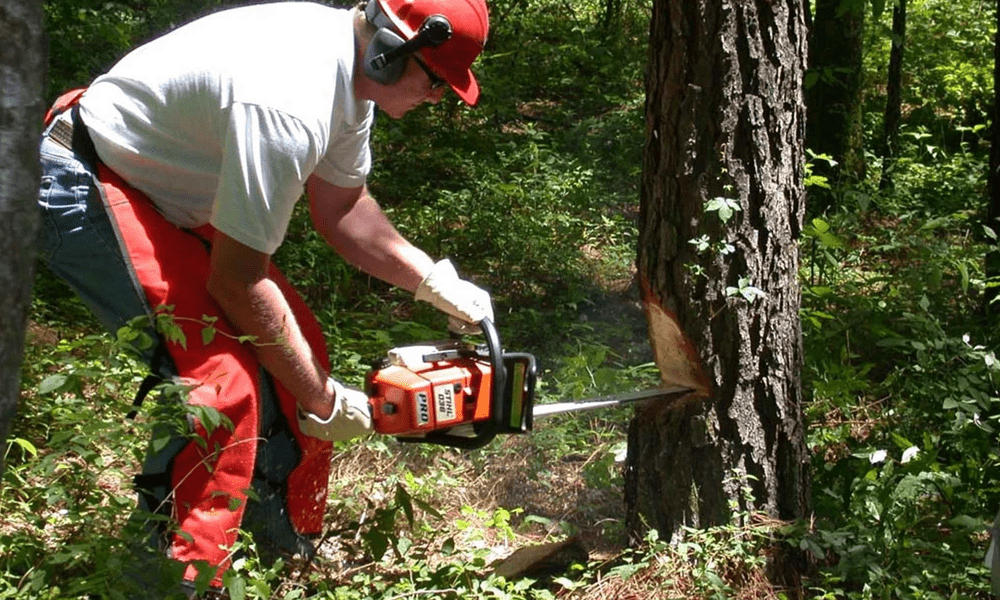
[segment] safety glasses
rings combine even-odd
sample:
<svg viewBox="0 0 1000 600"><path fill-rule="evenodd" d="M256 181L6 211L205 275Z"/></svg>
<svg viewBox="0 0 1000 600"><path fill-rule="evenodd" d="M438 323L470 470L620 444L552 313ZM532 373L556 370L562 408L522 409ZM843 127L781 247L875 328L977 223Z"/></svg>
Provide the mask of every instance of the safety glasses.
<svg viewBox="0 0 1000 600"><path fill-rule="evenodd" d="M434 91L448 84L446 81L437 75L421 60L414 56L413 59L426 74L430 82L430 89Z"/></svg>

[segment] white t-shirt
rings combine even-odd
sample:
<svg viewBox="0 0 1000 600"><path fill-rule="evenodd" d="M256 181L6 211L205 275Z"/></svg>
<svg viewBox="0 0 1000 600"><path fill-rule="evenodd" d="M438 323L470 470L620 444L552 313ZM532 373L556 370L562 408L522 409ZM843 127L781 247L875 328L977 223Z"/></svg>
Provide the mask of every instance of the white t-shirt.
<svg viewBox="0 0 1000 600"><path fill-rule="evenodd" d="M88 127L101 160L131 185L146 193L168 220L184 228L210 224L243 244L270 255L279 247L306 179L313 173L337 187L362 186L372 165L368 143L374 114L372 102L355 99L353 86L354 46L352 12L301 1L245 7L223 11L194 21L134 50L90 86L80 101L81 116Z"/></svg>

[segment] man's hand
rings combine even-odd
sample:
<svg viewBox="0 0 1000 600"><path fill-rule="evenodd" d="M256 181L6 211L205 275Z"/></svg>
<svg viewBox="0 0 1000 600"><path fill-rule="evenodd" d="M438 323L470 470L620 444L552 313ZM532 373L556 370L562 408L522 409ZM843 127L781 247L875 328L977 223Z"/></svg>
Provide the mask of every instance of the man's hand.
<svg viewBox="0 0 1000 600"><path fill-rule="evenodd" d="M449 329L457 333L472 333L480 331L476 325L485 318L494 320L492 302L489 293L473 284L460 278L449 260L441 260L435 264L433 268L416 289L415 296L417 300L428 302L441 311L449 315Z"/></svg>
<svg viewBox="0 0 1000 600"><path fill-rule="evenodd" d="M345 441L372 432L371 409L368 396L360 390L344 386L330 377L327 384L328 388L332 386L333 410L328 418L323 419L300 408L298 413L299 427L304 434L327 441Z"/></svg>

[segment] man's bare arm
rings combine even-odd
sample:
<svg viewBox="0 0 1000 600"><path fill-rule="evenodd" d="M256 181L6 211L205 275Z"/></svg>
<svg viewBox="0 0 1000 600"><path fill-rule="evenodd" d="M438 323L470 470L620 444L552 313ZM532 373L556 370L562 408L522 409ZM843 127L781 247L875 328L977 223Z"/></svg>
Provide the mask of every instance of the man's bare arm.
<svg viewBox="0 0 1000 600"><path fill-rule="evenodd" d="M356 188L340 188L314 176L308 180L308 192L313 223L315 228L334 249L349 262L366 272L395 286L414 292L435 264L428 255L405 239L390 222L376 201L368 193L364 186Z"/></svg>
<svg viewBox="0 0 1000 600"><path fill-rule="evenodd" d="M256 352L263 367L282 383L297 400L302 408L323 418L328 417L332 412L334 391L326 373L304 337L284 296L275 282L268 278L269 255L250 248L218 231L213 244L208 291L221 307L227 319L242 333L256 338Z"/></svg>

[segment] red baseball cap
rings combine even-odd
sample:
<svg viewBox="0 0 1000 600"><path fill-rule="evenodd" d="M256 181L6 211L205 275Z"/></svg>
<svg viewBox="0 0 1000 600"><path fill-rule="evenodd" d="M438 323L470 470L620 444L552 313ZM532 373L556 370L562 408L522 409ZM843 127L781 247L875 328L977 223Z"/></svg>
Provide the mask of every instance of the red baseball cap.
<svg viewBox="0 0 1000 600"><path fill-rule="evenodd" d="M406 40L412 39L428 17L440 14L451 23L452 36L438 47L425 47L420 50L421 57L432 70L449 84L459 97L469 105L475 105L480 95L479 85L469 67L482 51L487 40L489 29L488 10L484 0L369 0L379 2L383 10Z"/></svg>

